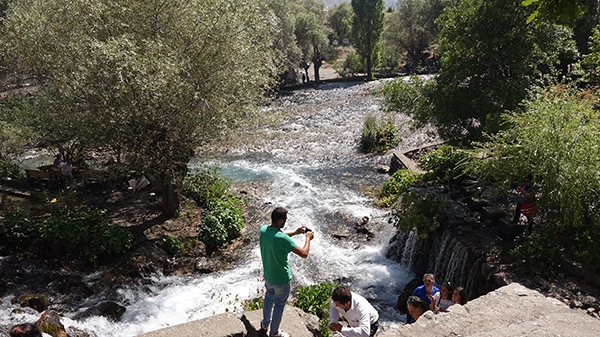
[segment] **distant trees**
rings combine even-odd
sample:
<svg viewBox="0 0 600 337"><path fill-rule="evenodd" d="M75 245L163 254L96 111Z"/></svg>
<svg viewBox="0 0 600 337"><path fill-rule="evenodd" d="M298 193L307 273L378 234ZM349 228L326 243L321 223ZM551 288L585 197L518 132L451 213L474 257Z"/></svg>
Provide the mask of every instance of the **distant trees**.
<svg viewBox="0 0 600 337"><path fill-rule="evenodd" d="M320 81L319 70L323 62L326 58L326 51L329 46L328 33L326 26L326 21L325 4L323 0L296 0L298 5L296 16L296 22L295 33L298 45L302 51L302 63L306 72L311 61L313 63L314 71L314 79L317 84Z"/></svg>
<svg viewBox="0 0 600 337"><path fill-rule="evenodd" d="M383 38L386 48L405 52L407 56L415 65L423 63L425 56L424 52L430 48L439 31L435 21L442 11L443 7L442 0L400 0L397 4L397 10L390 14L389 21L383 33Z"/></svg>
<svg viewBox="0 0 600 337"><path fill-rule="evenodd" d="M329 25L333 31L334 37L336 39L349 38L351 33L353 12L352 8L346 1L341 3L337 4L330 9L328 19Z"/></svg>
<svg viewBox="0 0 600 337"><path fill-rule="evenodd" d="M381 48L381 37L384 25L384 15L385 5L383 0L352 0L351 5L355 14L353 19L352 30L352 38L353 44L359 55L365 60L365 64L368 80L373 78L372 69L377 65Z"/></svg>
<svg viewBox="0 0 600 337"><path fill-rule="evenodd" d="M438 20L442 28L439 37L439 54L441 58L441 71L433 81L422 83L420 89L415 92L412 99L389 94L391 100L398 98L403 111L410 111L418 125L433 124L444 139L467 142L479 139L485 134L492 134L502 129L500 114L518 109L520 102L527 96L527 91L541 75L543 70L549 71L563 59L576 57L576 49L569 30L563 27L543 23L538 26L525 23L530 12L517 0L466 0L446 8ZM391 83L400 87L406 86L402 83ZM414 111L415 105L423 108Z"/></svg>
<svg viewBox="0 0 600 337"><path fill-rule="evenodd" d="M165 215L173 215L179 206L180 189L195 148L204 141L226 134L229 128L251 115L264 90L271 85L278 64L273 52L274 18L261 1L235 0L150 1L66 0L46 1L16 0L11 2L1 29L0 38L4 53L19 66L20 73L26 75L34 74L42 80L43 88L35 103L35 126L44 139L53 144L75 142L85 149L104 149L122 155L132 169L147 176L161 191Z"/></svg>

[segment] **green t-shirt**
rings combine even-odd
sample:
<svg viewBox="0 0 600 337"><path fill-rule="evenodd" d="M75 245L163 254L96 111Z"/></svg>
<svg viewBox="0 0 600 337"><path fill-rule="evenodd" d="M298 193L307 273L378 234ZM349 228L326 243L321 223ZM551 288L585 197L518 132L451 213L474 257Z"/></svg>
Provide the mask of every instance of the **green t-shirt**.
<svg viewBox="0 0 600 337"><path fill-rule="evenodd" d="M260 230L260 246L264 278L270 283L276 285L282 285L289 284L292 277L288 259L288 254L297 246L290 236L284 233L280 229L267 225L263 225Z"/></svg>

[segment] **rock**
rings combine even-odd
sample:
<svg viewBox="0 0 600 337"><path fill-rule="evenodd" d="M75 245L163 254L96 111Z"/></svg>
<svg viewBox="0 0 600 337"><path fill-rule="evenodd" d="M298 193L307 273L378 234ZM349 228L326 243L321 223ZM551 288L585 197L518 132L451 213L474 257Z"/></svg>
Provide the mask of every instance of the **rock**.
<svg viewBox="0 0 600 337"><path fill-rule="evenodd" d="M18 304L22 307L29 307L41 312L45 311L49 306L49 301L45 295L41 294L23 294L13 299L10 303Z"/></svg>
<svg viewBox="0 0 600 337"><path fill-rule="evenodd" d="M386 165L378 165L373 168L380 173L386 173L390 172L390 166Z"/></svg>
<svg viewBox="0 0 600 337"><path fill-rule="evenodd" d="M35 324L39 327L42 332L46 333L54 337L69 337L63 325L60 320L60 316L58 312L54 310L49 310L44 312L40 318Z"/></svg>
<svg viewBox="0 0 600 337"><path fill-rule="evenodd" d="M436 315L428 311L413 324L405 325L395 329L391 329L378 333L378 337L410 337L455 336L470 337L481 336L510 337L518 336L523 337L556 336L591 336L590 331L600 331L600 321L580 310L573 310L557 300L545 297L538 292L527 288L517 283L512 283L469 302L465 306L457 305L450 306L448 313L440 313Z"/></svg>
<svg viewBox="0 0 600 337"><path fill-rule="evenodd" d="M86 310L82 313L76 316L78 320L79 319L94 316L102 316L110 319L113 321L118 321L125 312L126 308L117 303L113 301L104 301Z"/></svg>

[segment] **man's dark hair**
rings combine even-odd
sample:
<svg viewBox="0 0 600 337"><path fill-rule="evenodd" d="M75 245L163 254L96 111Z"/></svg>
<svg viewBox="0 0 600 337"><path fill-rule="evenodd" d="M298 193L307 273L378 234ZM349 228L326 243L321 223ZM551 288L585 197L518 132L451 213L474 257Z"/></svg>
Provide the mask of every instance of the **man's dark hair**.
<svg viewBox="0 0 600 337"><path fill-rule="evenodd" d="M407 305L408 304L420 310L422 314L428 310L428 307L427 303L417 296L409 296L407 301Z"/></svg>
<svg viewBox="0 0 600 337"><path fill-rule="evenodd" d="M274 223L278 221L279 220L288 218L287 217L287 213L288 213L287 209L286 209L282 207L278 207L274 209L271 214L271 221Z"/></svg>
<svg viewBox="0 0 600 337"><path fill-rule="evenodd" d="M29 323L24 323L12 327L9 333L10 337L42 337L42 335L40 331L37 327L36 325Z"/></svg>
<svg viewBox="0 0 600 337"><path fill-rule="evenodd" d="M340 302L342 305L351 301L352 297L350 289L344 286L337 286L333 291L332 296L332 300L335 301Z"/></svg>

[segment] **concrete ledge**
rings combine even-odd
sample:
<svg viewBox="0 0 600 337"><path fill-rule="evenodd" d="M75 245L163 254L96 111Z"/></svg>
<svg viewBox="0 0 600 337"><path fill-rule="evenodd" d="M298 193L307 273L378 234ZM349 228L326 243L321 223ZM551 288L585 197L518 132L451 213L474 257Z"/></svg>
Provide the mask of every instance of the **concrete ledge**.
<svg viewBox="0 0 600 337"><path fill-rule="evenodd" d="M234 313L224 313L203 319L169 327L162 329L149 332L138 336L139 337L169 337L173 336L182 337L198 337L202 336L211 337L243 337L247 335L245 326L239 318Z"/></svg>

